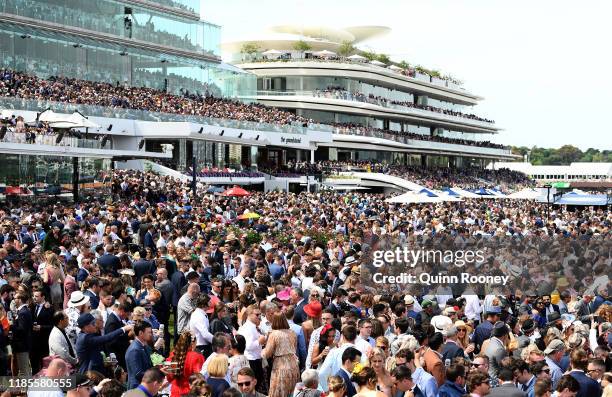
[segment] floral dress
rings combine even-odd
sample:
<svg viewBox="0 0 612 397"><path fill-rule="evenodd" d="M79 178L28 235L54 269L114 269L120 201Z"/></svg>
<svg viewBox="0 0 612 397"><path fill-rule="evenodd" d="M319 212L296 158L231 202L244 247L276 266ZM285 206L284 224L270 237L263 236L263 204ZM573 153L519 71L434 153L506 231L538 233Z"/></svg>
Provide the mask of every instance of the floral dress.
<svg viewBox="0 0 612 397"><path fill-rule="evenodd" d="M297 337L293 331L288 329L284 330L274 330L270 332L268 340L265 347L262 352L262 356L268 358L273 357L273 363L268 397L286 397L292 394L296 384L298 383L300 374L298 357L296 356L297 346Z"/></svg>

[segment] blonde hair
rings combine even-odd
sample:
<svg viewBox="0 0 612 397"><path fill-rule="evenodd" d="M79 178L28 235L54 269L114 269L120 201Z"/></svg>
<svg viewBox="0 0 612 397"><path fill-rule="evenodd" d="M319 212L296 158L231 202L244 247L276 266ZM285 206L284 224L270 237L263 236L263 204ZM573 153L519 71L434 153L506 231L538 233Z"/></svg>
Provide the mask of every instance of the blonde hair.
<svg viewBox="0 0 612 397"><path fill-rule="evenodd" d="M344 381L344 379L339 376L330 376L327 381L328 389L329 392L333 392L335 393L340 391L341 389L346 387L346 385Z"/></svg>
<svg viewBox="0 0 612 397"><path fill-rule="evenodd" d="M227 356L223 354L219 354L212 359L208 365L208 372L210 377L214 377L221 378L226 376L228 369L228 360Z"/></svg>
<svg viewBox="0 0 612 397"><path fill-rule="evenodd" d="M133 309L132 314L133 318L135 316L142 316L143 319L146 313L146 309L144 307L138 306Z"/></svg>

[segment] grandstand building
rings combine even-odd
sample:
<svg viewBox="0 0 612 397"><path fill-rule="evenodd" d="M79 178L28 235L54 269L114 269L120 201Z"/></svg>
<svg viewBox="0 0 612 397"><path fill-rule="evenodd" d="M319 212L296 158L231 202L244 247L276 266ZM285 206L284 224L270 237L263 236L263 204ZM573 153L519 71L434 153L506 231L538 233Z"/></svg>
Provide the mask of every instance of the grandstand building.
<svg viewBox="0 0 612 397"><path fill-rule="evenodd" d="M493 121L477 115L476 106L483 98L467 91L456 81L431 76L412 69L365 59L355 47L366 41L389 32L390 28L375 26L362 26L339 29L320 27L276 26L260 38L224 43L221 48L231 56L231 62L243 69L257 75L257 101L263 104L288 110L317 122L334 125L332 142L319 144L315 156L317 160L373 160L391 163L447 166L482 165L489 161L515 159L508 148L486 143L501 130ZM288 154L281 147L269 150L272 162ZM353 50L345 52L348 45Z"/></svg>
<svg viewBox="0 0 612 397"><path fill-rule="evenodd" d="M533 165L528 162L500 162L488 166L489 169L507 169L524 173L534 180L541 183L557 183L564 182L570 184L580 182L591 183L604 182L612 182L612 163L597 163L575 162L568 165Z"/></svg>
<svg viewBox="0 0 612 397"><path fill-rule="evenodd" d="M0 186L12 186L23 192L65 191L70 185L74 191L84 179L98 182L103 171L113 167L143 169L145 159L159 161L181 171L190 167L195 159L196 167L257 166L258 149L272 143L314 154L316 139L329 141L331 134L323 132L307 134L304 125L278 125L142 110L124 105L121 97L111 106L82 105L80 98L64 98L60 101L41 100L17 94L19 79L11 79L12 74L20 72L44 81L37 90L43 91L53 83L55 76L110 84L117 87L144 87L175 95L227 98L247 97L255 92L256 76L221 61L219 44L220 27L200 19L200 0L165 0L161 1L133 0L70 0L2 0L0 4L0 49L3 79L14 86L5 87L10 96L0 96L0 108L7 130L0 134L0 159L11 166L0 169ZM38 124L40 114L47 109L53 110L53 136L37 136L30 142L26 134L13 132L20 117L29 126ZM87 119L83 128L59 129L69 117L76 115L75 111ZM100 94L93 89L90 96Z"/></svg>

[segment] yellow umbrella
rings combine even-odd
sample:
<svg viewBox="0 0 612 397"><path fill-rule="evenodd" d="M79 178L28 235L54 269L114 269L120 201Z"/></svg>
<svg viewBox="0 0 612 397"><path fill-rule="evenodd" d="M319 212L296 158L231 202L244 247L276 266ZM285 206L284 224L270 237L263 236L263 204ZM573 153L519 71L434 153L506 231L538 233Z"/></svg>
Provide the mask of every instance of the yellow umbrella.
<svg viewBox="0 0 612 397"><path fill-rule="evenodd" d="M254 212L248 212L250 213L243 214L238 216L237 219L242 220L252 219L256 219L260 218L260 215Z"/></svg>

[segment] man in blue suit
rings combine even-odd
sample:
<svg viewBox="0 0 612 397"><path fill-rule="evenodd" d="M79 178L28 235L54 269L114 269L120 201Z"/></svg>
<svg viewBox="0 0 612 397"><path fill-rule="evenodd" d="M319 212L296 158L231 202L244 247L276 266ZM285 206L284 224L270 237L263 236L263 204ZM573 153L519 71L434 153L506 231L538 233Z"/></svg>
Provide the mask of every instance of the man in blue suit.
<svg viewBox="0 0 612 397"><path fill-rule="evenodd" d="M575 349L570 356L570 361L572 370L568 374L578 381L580 389L575 397L598 397L602 395L602 391L599 383L585 374L588 366L588 354L582 349Z"/></svg>
<svg viewBox="0 0 612 397"><path fill-rule="evenodd" d="M346 397L353 397L357 393L355 388L351 380L351 375L356 364L360 362L361 358L361 352L357 349L353 347L349 347L343 352L342 357L342 367L335 375L343 378L344 382L346 386Z"/></svg>
<svg viewBox="0 0 612 397"><path fill-rule="evenodd" d="M152 329L150 323L143 321L137 323L134 327L134 333L136 337L129 347L126 353L125 358L128 376L128 390L135 388L141 383L145 371L153 366L150 358L151 352L149 345L153 338Z"/></svg>
<svg viewBox="0 0 612 397"><path fill-rule="evenodd" d="M114 255L114 247L110 244L105 245L105 253L97 259L97 263L101 269L107 272L111 272L114 276L118 276L118 270L120 267L120 261L118 257Z"/></svg>
<svg viewBox="0 0 612 397"><path fill-rule="evenodd" d="M83 313L78 317L77 324L81 331L77 339L76 350L79 363L78 372L82 374L88 371L92 370L104 373L105 369L102 357L100 353L103 349L105 344L121 335L126 334L134 327L131 325L126 325L116 330L101 336L97 334L98 330L95 325L96 321L94 317L89 313Z"/></svg>

